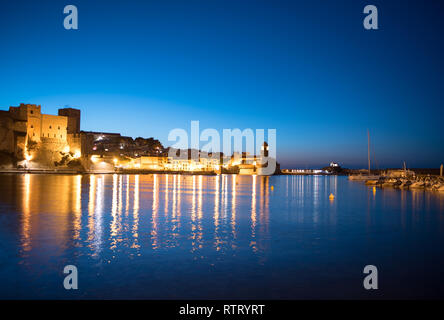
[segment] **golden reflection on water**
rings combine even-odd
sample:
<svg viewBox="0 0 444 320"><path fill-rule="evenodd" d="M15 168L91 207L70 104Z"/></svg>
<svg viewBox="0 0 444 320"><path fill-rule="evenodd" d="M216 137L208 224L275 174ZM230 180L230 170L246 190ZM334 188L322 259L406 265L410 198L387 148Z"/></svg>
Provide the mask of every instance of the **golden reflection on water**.
<svg viewBox="0 0 444 320"><path fill-rule="evenodd" d="M214 195L214 245L217 251L221 250L220 249L219 228L219 212L220 192L220 175L217 175L215 179L215 183L214 190L215 190Z"/></svg>
<svg viewBox="0 0 444 320"><path fill-rule="evenodd" d="M138 243L139 233L139 204L140 206L139 199L140 194L139 187L139 179L140 179L139 175L135 175L134 178L134 192L133 199L134 197L133 210L133 224L132 233L134 242L133 243L132 248L136 248L137 249L141 247ZM129 191L129 185L128 183L127 188Z"/></svg>
<svg viewBox="0 0 444 320"><path fill-rule="evenodd" d="M231 206L232 210L231 219L231 224L233 237L235 240L236 236L236 179L237 175L232 175L232 201Z"/></svg>
<svg viewBox="0 0 444 320"><path fill-rule="evenodd" d="M8 178L19 186L16 196L18 200L16 208L12 208L11 211L21 213L20 222L20 240L22 252L25 253L31 251L36 245L33 239L41 237L45 239L51 239L51 244L60 248L65 247L69 241L79 240L80 235L82 212L82 175L70 176L58 176L46 177L42 175L25 174L23 175L10 175ZM4 203L14 203L14 198L10 194L6 198L2 197L1 201ZM51 228L49 234L42 226L42 221L44 221L49 225L58 227Z"/></svg>
<svg viewBox="0 0 444 320"><path fill-rule="evenodd" d="M261 224L263 234L264 233L268 233L269 208L269 177L267 176L261 176L260 179L261 184L260 185L260 191L261 189L260 196L260 218L259 220Z"/></svg>
<svg viewBox="0 0 444 320"><path fill-rule="evenodd" d="M203 176L198 176L192 175L192 183L191 206L191 241L192 247L191 251L195 251L202 248L202 239L203 235L202 222L203 212L202 208Z"/></svg>
<svg viewBox="0 0 444 320"><path fill-rule="evenodd" d="M28 253L50 238L55 247L68 247L74 240L76 247L89 247L88 255L98 256L105 249L113 251L132 250L138 254L144 249L158 250L179 247L195 252L205 248L220 251L238 248L242 243L256 253L265 250L269 236L270 202L276 197L276 201L288 206L288 210L277 211L273 213L295 222L317 224L325 222L335 226L338 204L344 205L350 199L342 199L338 189L338 177L277 177L280 181L270 177L222 175L213 176L147 175L38 175L26 174L12 177L19 182L17 192L17 211L21 213L20 226L20 244L23 254ZM436 205L436 199L439 195L430 192L382 189L369 189L365 199L368 203L363 206L363 222L369 226L376 222L372 214L381 207L394 212L392 218L398 219L401 228L420 228L423 221L431 221L438 218L432 215L430 210L439 210L440 228L444 227L443 194ZM335 201L327 200L330 193L335 195ZM7 199L3 195L2 202L12 201L11 197Z"/></svg>
<svg viewBox="0 0 444 320"><path fill-rule="evenodd" d="M31 178L31 174L24 174L24 185L23 206L22 204L23 209L22 230L22 247L24 251L28 251L31 249L30 234L31 230L30 229L31 225L30 224L30 200Z"/></svg>
<svg viewBox="0 0 444 320"><path fill-rule="evenodd" d="M172 212L172 217L171 224L172 222L171 230L171 234L172 238L171 245L172 247L176 247L178 245L177 240L180 235L179 233L181 225L180 223L181 213L180 206L181 208L181 183L180 176L178 179L175 174L173 180L174 185L173 190L173 203L174 209ZM165 217L168 217L169 212L165 210ZM166 190L166 196L169 192L169 189ZM167 199L165 204L167 208L168 206Z"/></svg>
<svg viewBox="0 0 444 320"><path fill-rule="evenodd" d="M250 246L255 253L257 251L256 234L256 223L257 225L256 216L256 183L257 177L255 174L252 179L252 188L251 186L252 191L251 204L251 237ZM288 193L288 188L287 191Z"/></svg>
<svg viewBox="0 0 444 320"><path fill-rule="evenodd" d="M116 246L116 241L115 237L117 236L119 230L118 226L117 207L117 178L118 180L117 174L114 174L113 177L112 198L112 207L111 211L112 221L110 228L111 229L111 233L110 235L112 240L111 241L111 249L114 249Z"/></svg>
<svg viewBox="0 0 444 320"><path fill-rule="evenodd" d="M169 181L169 176L167 173L165 176L165 187L164 192L165 194L164 199L165 197L164 207L164 211L165 215L168 215L169 190L169 185L168 187ZM175 217L175 212L173 209L172 216ZM173 187L173 194L175 191L175 184Z"/></svg>
<svg viewBox="0 0 444 320"><path fill-rule="evenodd" d="M130 201L130 190L129 186L130 184L129 175L127 175L126 178L126 198L125 202L126 204L125 211L125 215L127 216L129 215Z"/></svg>
<svg viewBox="0 0 444 320"><path fill-rule="evenodd" d="M159 189L158 183L157 174L154 174L153 186L152 193L153 197L152 206L152 229L151 234L152 248L157 250L158 246L158 200L159 202L158 195Z"/></svg>
<svg viewBox="0 0 444 320"><path fill-rule="evenodd" d="M98 255L101 251L102 247L103 225L102 218L103 220L104 202L105 201L104 194L104 182L105 178L103 175L97 178L96 201L94 213L93 226L92 232L93 234L93 241L94 255Z"/></svg>
<svg viewBox="0 0 444 320"><path fill-rule="evenodd" d="M77 175L74 182L75 186L75 192L74 213L75 217L74 222L74 233L73 237L75 240L79 240L80 238L81 223L82 209L81 202L82 196L81 198L82 184L82 177L81 175Z"/></svg>
<svg viewBox="0 0 444 320"><path fill-rule="evenodd" d="M196 177L197 176L193 175L192 180L192 194L191 221L191 235L192 243L191 241L192 246L192 250L195 251L196 249L196 236L197 238L196 231L196 201L195 197L196 193Z"/></svg>
<svg viewBox="0 0 444 320"><path fill-rule="evenodd" d="M196 240L197 248L202 248L202 239L203 235L202 222L203 213L202 204L203 180L203 176L199 176L198 197L198 203L197 216L198 220L197 229L197 236Z"/></svg>
<svg viewBox="0 0 444 320"><path fill-rule="evenodd" d="M90 175L89 195L88 210L88 224L89 230L88 237L88 241L92 240L94 236L94 218L95 206L96 186L96 176L94 175ZM114 198L113 196L113 200L114 202Z"/></svg>

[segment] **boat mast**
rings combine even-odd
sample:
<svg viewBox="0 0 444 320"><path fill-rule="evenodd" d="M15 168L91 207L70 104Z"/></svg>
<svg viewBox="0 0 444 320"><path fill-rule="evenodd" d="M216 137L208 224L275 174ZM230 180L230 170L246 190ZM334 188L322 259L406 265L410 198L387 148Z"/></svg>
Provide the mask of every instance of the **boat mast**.
<svg viewBox="0 0 444 320"><path fill-rule="evenodd" d="M368 172L370 176L370 138L369 131L367 128L368 140Z"/></svg>

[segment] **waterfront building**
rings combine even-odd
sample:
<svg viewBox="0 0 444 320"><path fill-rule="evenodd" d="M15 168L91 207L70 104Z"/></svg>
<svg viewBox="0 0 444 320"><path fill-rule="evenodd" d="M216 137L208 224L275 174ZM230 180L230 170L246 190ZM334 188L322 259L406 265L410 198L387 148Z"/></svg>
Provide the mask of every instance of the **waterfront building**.
<svg viewBox="0 0 444 320"><path fill-rule="evenodd" d="M199 162L192 159L183 159L171 157L168 157L168 162L165 166L166 169L172 171L183 171L187 172L198 171L202 171L202 167L200 163Z"/></svg>
<svg viewBox="0 0 444 320"><path fill-rule="evenodd" d="M257 173L256 170L257 169L255 165L256 164L240 164L239 167L239 174L242 175L253 175Z"/></svg>
<svg viewBox="0 0 444 320"><path fill-rule="evenodd" d="M174 171L178 171L195 172L199 171L214 172L220 172L221 162L221 154L217 153L213 154L197 150L182 150L182 154L180 158L178 154L174 156L169 155L167 163L164 163L165 170Z"/></svg>
<svg viewBox="0 0 444 320"><path fill-rule="evenodd" d="M102 155L125 156L135 158L142 156L155 156L162 155L165 151L161 143L157 140L153 138L144 139L140 137L135 139L131 137L123 136L119 133L96 132L90 131L83 131L81 132L84 136L84 143L82 152L86 155L92 155L97 154Z"/></svg>
<svg viewBox="0 0 444 320"><path fill-rule="evenodd" d="M219 172L221 167L219 154L209 155L205 153L203 155L201 152L201 155L199 159L200 166L202 171L208 171Z"/></svg>
<svg viewBox="0 0 444 320"><path fill-rule="evenodd" d="M121 149L123 149L123 146L121 142L121 135L118 133L110 133L100 132L86 131L82 131L82 135L84 136L84 142L82 150L82 153L86 155L90 155L108 153L108 155L112 155L114 153L119 154Z"/></svg>
<svg viewBox="0 0 444 320"><path fill-rule="evenodd" d="M141 169L147 170L151 170L160 171L165 169L165 166L168 162L168 157L164 156L142 156L138 158L137 158L135 162L135 166Z"/></svg>
<svg viewBox="0 0 444 320"><path fill-rule="evenodd" d="M273 174L280 171L279 165L274 158L269 158L269 147L267 142L264 142L261 147L260 154L258 155L251 155L248 153L243 153L241 160L239 165L238 163L239 170L239 174L244 175L268 175ZM268 172L268 166L272 165L275 161L276 168L272 173ZM232 161L235 162L236 160Z"/></svg>

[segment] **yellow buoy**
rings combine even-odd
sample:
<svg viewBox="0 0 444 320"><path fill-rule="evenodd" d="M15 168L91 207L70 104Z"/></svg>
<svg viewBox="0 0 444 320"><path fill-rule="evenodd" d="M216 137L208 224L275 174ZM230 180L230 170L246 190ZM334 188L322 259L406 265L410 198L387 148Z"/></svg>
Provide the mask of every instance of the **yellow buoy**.
<svg viewBox="0 0 444 320"><path fill-rule="evenodd" d="M335 196L331 193L329 197L330 200L334 200Z"/></svg>
<svg viewBox="0 0 444 320"><path fill-rule="evenodd" d="M271 186L271 190L273 191L274 190L274 186Z"/></svg>

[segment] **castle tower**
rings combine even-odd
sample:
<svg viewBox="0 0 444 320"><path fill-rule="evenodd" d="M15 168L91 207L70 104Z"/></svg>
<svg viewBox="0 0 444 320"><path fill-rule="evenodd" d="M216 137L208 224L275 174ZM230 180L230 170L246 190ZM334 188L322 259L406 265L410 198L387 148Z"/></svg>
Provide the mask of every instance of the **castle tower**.
<svg viewBox="0 0 444 320"><path fill-rule="evenodd" d="M261 157L268 157L269 153L269 149L268 144L267 142L264 142L261 148Z"/></svg>
<svg viewBox="0 0 444 320"><path fill-rule="evenodd" d="M276 170L279 171L279 166L276 161L276 159L272 158L269 157L269 146L267 142L264 142L261 148L260 156L258 157L257 174L258 175L270 175L275 174Z"/></svg>
<svg viewBox="0 0 444 320"><path fill-rule="evenodd" d="M68 119L67 133L70 134L80 133L80 115L81 113L79 109L69 108L62 108L58 110L58 115L61 116L66 116Z"/></svg>

